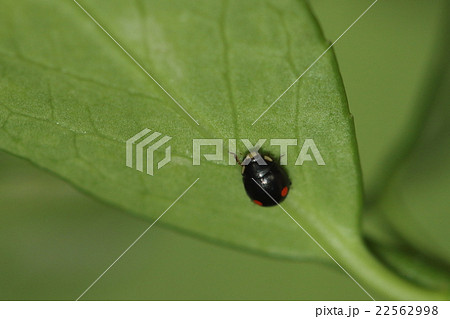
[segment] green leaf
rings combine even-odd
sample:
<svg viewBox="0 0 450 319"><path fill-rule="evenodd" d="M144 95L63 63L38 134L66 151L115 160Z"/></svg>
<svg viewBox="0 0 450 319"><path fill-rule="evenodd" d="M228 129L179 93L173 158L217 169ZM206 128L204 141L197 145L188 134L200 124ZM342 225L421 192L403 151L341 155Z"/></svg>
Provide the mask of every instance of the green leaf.
<svg viewBox="0 0 450 319"><path fill-rule="evenodd" d="M448 267L445 263L441 262L435 258L431 258L428 251L422 252L419 248L414 246L402 237L396 229L380 211L380 207L372 207L372 209L365 212L362 225L362 231L366 242L372 252L384 263L402 277L418 284L432 289L443 290L448 290L450 286L450 275L447 269Z"/></svg>
<svg viewBox="0 0 450 319"><path fill-rule="evenodd" d="M432 88L429 94L422 117L423 124L420 128L420 134L397 169L388 181L386 189L382 195L378 207L383 213L385 219L391 223L398 233L410 243L426 254L445 263L450 264L450 248L447 244L450 240L448 229L450 221L448 214L450 185L450 127L449 122L450 114L448 106L450 99L448 88L450 84L450 64L446 56L437 60L442 62L436 68L437 72L431 82Z"/></svg>
<svg viewBox="0 0 450 319"><path fill-rule="evenodd" d="M386 298L422 299L444 297L410 285L385 269L368 252L360 239L359 216L361 205L361 178L352 117L349 113L345 93L333 53L329 51L255 126L250 124L329 46L304 1L281 1L140 1L132 4L115 0L86 4L86 9L99 20L188 111L200 123L199 127L150 79L72 1L39 1L5 2L0 17L0 147L54 172L83 190L126 211L154 220L197 178L201 179L160 221L188 233L229 245L269 255L300 260L308 259L331 263L330 259L279 207L261 208L251 203L243 190L239 167L227 165L228 159L214 162L203 161L200 166L192 166L192 140L198 138L248 138L254 143L261 138L298 138L301 145L306 138L313 138L327 164L323 167L307 161L303 166L294 166L300 147L289 152L287 169L293 184L291 191L283 206L338 261L363 284ZM125 166L125 141L146 127L171 136L172 161L152 177ZM277 149L264 144L264 149L278 155ZM239 142L238 150L245 154L245 148Z"/></svg>
<svg viewBox="0 0 450 319"><path fill-rule="evenodd" d="M448 125L449 112L447 107L450 100L448 89L450 82L450 65L446 54L450 44L444 31L448 29L448 17L450 13L450 7L447 2L442 15L443 26L440 39L434 47L436 52L427 73L426 84L417 94L416 116L402 140L383 163L385 167L380 173L381 186L378 193L368 205L369 211L365 214L363 229L373 252L400 275L425 286L448 290L450 286L450 276L448 271L450 252L446 244L450 240L447 228L450 221L447 214L449 203L447 196L450 190L449 175L450 154L448 150L450 145Z"/></svg>
<svg viewBox="0 0 450 319"><path fill-rule="evenodd" d="M450 275L446 264L437 262L434 260L422 255L415 250L386 246L373 242L369 242L372 250L380 259L391 267L404 278L410 281L416 282L423 286L444 291L449 289L450 285Z"/></svg>
<svg viewBox="0 0 450 319"><path fill-rule="evenodd" d="M323 219L333 219L331 212L317 208L335 206L334 219L346 219L346 225L339 226L356 233L359 188L351 122L341 84L331 54L325 56L294 90L284 98L254 128L249 125L267 106L326 46L315 23L303 4L295 4L295 12L289 13L290 6L280 9L266 5L253 8L223 3L169 5L156 2L139 4L145 8L128 5L87 7L94 16L111 16L112 33L123 40L161 82L201 123L199 128L139 69L120 50L74 3L63 3L57 6L58 14L35 27L39 19L53 4L29 2L30 10L20 10L11 4L12 15L3 14L2 20L17 35L2 47L2 58L6 76L2 89L2 108L7 115L2 132L2 146L55 172L90 192L136 213L155 218L198 176L200 181L163 221L196 233L208 235L231 243L286 256L317 255L314 243L302 240L296 225L275 209L264 210L250 203L243 190L238 167L226 165L226 161L215 163L202 162L201 167L192 167L191 155L193 138L248 138L253 139L279 137L299 138L314 137L329 166L306 165L289 169L294 185L290 198L300 197L305 211L311 205ZM152 177L124 167L125 141L146 126L174 137L171 143L175 160ZM317 186L300 187L310 178L318 179ZM241 32L238 26L244 23L248 32ZM336 134L329 134L329 127L335 128ZM28 34L23 40L18 41L20 34ZM293 153L288 160L296 161ZM291 29L283 28L287 22Z"/></svg>
<svg viewBox="0 0 450 319"><path fill-rule="evenodd" d="M408 245L412 246L430 259L434 259L448 265L450 261L450 250L447 244L450 239L448 231L450 220L447 213L450 202L447 197L450 190L450 154L449 150L450 142L449 120L450 116L448 105L450 101L450 96L448 89L450 82L450 65L447 55L450 45L446 32L449 26L450 6L447 2L442 11L443 22L441 35L435 46L435 55L429 66L424 87L417 92L417 103L415 117L411 124L410 128L385 164L386 167L380 176L384 176L380 193L373 204L372 211L378 211L378 218L389 224Z"/></svg>

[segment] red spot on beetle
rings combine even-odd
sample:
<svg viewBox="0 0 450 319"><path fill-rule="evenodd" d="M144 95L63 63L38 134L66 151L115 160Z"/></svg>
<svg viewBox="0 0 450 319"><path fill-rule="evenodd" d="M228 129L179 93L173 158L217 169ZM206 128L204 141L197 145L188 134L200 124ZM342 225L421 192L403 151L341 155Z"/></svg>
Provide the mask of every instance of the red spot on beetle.
<svg viewBox="0 0 450 319"><path fill-rule="evenodd" d="M263 205L260 201L256 200L253 200L254 203L260 206L264 206Z"/></svg>
<svg viewBox="0 0 450 319"><path fill-rule="evenodd" d="M287 196L288 192L288 187L286 186L282 189L281 194L282 198L283 197Z"/></svg>

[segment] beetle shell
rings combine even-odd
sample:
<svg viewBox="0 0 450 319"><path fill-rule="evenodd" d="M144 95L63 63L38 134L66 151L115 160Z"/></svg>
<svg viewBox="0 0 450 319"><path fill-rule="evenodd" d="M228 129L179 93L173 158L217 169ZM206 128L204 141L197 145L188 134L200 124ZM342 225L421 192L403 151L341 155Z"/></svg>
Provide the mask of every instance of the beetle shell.
<svg viewBox="0 0 450 319"><path fill-rule="evenodd" d="M279 164L275 162L268 156L263 156L256 152L250 152L244 159L241 165L243 166L242 173L244 186L247 194L254 203L261 206L272 206L276 205L284 200L288 194L291 183L287 174ZM266 165L260 164L263 159Z"/></svg>

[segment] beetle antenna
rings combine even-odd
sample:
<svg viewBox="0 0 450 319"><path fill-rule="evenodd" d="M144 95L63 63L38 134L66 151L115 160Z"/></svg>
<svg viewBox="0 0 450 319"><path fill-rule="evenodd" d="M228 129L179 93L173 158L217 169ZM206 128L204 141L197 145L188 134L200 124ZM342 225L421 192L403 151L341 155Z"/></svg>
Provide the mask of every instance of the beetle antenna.
<svg viewBox="0 0 450 319"><path fill-rule="evenodd" d="M237 154L233 152L229 151L230 154L234 155L235 159L238 164L242 166L241 162L238 158Z"/></svg>

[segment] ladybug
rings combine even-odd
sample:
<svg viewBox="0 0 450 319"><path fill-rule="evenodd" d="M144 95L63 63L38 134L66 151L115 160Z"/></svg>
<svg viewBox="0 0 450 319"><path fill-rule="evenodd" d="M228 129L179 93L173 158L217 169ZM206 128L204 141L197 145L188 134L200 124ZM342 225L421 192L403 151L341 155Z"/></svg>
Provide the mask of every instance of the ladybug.
<svg viewBox="0 0 450 319"><path fill-rule="evenodd" d="M242 163L238 162L242 167L242 173L244 186L247 194L254 203L258 205L267 207L276 205L284 200L288 194L291 182L287 174L280 165L273 160L270 156L264 154L264 156L257 152L251 152L247 154Z"/></svg>

